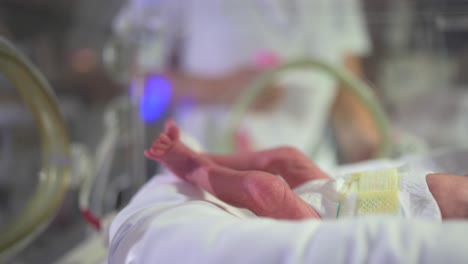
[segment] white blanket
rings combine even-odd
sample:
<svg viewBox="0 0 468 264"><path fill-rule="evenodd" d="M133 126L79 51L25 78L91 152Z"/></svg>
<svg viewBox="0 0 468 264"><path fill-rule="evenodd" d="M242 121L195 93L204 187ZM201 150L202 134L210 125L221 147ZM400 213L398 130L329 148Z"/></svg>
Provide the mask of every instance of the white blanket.
<svg viewBox="0 0 468 264"><path fill-rule="evenodd" d="M468 221L449 221L441 223L418 219L378 218L367 218L340 220L281 221L255 217L251 213L231 207L169 174L156 176L142 188L129 205L118 214L111 227L110 234L109 264L122 263L201 263L205 264L232 263L292 263L296 264L303 263L468 263Z"/></svg>

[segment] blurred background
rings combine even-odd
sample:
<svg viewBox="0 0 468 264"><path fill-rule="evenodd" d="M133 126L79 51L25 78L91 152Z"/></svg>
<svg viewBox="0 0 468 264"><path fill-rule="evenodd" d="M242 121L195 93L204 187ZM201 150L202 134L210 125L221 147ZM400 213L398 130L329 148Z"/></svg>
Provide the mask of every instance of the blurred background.
<svg viewBox="0 0 468 264"><path fill-rule="evenodd" d="M345 70L369 86L388 120L392 149L384 158L398 158L405 155L467 146L468 139L468 0L305 0L299 1L263 0L247 1L211 0L207 1L133 0L81 1L59 0L0 0L0 35L8 40L30 60L45 77L53 89L71 141L71 183L60 207L44 232L26 247L8 258L10 263L104 263L106 251L104 235L91 227L79 211L85 207L102 220L123 207L143 183L161 168L145 159L141 153L162 128L166 118L174 118L190 138L211 152L245 151L288 144L298 147L330 173L339 165L377 158L383 142L374 117L363 102L355 99L343 83L317 69L293 69L273 76L236 124L232 138L222 133L232 125L229 112L252 88L256 80L270 69L299 60L319 60L340 71ZM37 123L14 85L0 71L0 229L13 222L36 189L41 163L41 145ZM93 182L85 193L83 182ZM73 260L74 254L82 257Z"/></svg>

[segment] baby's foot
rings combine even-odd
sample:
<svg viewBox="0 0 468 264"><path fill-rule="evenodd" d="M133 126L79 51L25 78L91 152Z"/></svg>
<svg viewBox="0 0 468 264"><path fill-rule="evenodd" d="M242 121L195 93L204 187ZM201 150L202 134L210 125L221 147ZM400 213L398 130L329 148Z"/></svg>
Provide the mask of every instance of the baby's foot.
<svg viewBox="0 0 468 264"><path fill-rule="evenodd" d="M170 120L165 123L165 127L164 132L159 135L157 139L153 142L152 147L144 152L145 156L151 159L158 161L162 161L163 158L174 145L179 143L179 135L180 133L174 122Z"/></svg>
<svg viewBox="0 0 468 264"><path fill-rule="evenodd" d="M173 121L166 122L164 130L153 143L151 148L144 153L147 158L160 162L165 167L171 171L180 178L185 179L199 168L203 166L211 165L212 163L201 155L193 151L179 140L180 131Z"/></svg>
<svg viewBox="0 0 468 264"><path fill-rule="evenodd" d="M176 124L174 120L170 119L169 120L165 122L164 127L165 128L164 131L169 137L176 141L179 141L180 133L180 131Z"/></svg>

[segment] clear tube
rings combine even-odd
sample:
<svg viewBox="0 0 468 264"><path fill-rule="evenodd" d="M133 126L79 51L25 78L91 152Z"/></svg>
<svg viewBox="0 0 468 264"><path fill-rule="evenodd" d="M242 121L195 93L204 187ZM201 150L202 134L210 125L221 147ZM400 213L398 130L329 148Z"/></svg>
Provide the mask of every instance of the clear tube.
<svg viewBox="0 0 468 264"><path fill-rule="evenodd" d="M234 149L234 137L238 127L243 117L246 113L256 97L260 95L263 89L267 88L269 83L275 79L278 75L290 70L297 69L302 69L319 70L328 74L344 84L345 89L349 89L352 94L366 107L373 118L377 127L380 139L380 143L377 157L381 158L390 156L392 152L392 146L390 128L388 119L377 99L374 95L370 87L346 71L331 66L321 61L310 59L302 59L285 64L266 72L253 82L250 87L237 102L232 109L229 117L228 128L226 132L226 144L224 148L227 153Z"/></svg>
<svg viewBox="0 0 468 264"><path fill-rule="evenodd" d="M42 168L39 174L39 182L35 192L18 218L13 221L5 229L0 231L0 263L10 257L25 246L44 229L54 216L62 201L70 182L70 146L67 132L54 94L47 82L29 61L7 41L0 37L0 72L15 86L23 101L33 115L39 130L41 140L42 162Z"/></svg>

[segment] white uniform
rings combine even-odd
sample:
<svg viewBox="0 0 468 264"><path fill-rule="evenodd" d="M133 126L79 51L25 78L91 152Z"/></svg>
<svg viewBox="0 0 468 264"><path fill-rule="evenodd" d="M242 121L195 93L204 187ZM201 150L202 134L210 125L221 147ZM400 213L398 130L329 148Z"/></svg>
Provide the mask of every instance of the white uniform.
<svg viewBox="0 0 468 264"><path fill-rule="evenodd" d="M363 55L369 52L370 48L358 0L297 0L291 1L269 0L240 1L234 0L131 0L115 22L115 30L122 35L134 31L135 25L152 33L146 35L141 63L151 71L157 71L165 66L172 48L176 47L181 55L180 66L182 71L206 77L211 77L220 75L252 63L259 52L267 51L278 55L283 62L306 57L319 59L340 67L345 54ZM334 162L334 154L330 145L318 143L323 141L329 109L335 95L335 81L328 76L318 72L306 72L298 70L282 77L280 81L287 85L287 98L277 110L265 114L249 115L244 119L243 127L257 148L264 148L287 144L294 146L308 154L320 147L322 156L313 157L318 164L327 167L322 161ZM226 125L226 109L221 106L188 106L178 108L177 120L181 128L196 138L211 152L220 152L219 146L225 142L224 133L219 133Z"/></svg>

